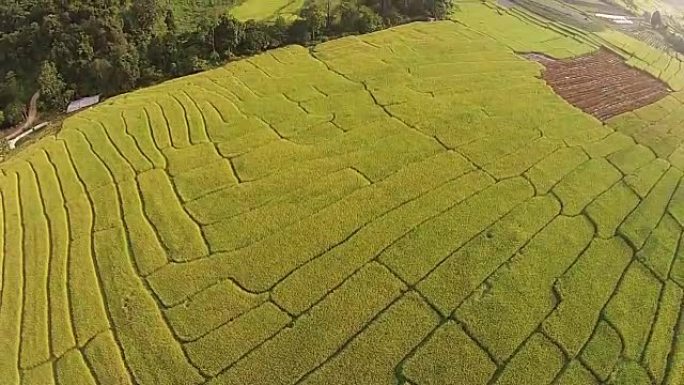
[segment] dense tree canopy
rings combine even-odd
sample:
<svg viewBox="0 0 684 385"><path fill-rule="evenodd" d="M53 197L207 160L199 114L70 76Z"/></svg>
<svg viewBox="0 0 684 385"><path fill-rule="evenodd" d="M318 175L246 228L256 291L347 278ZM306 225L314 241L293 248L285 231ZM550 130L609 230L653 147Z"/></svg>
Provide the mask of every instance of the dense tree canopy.
<svg viewBox="0 0 684 385"><path fill-rule="evenodd" d="M445 17L451 5L451 0L349 0L335 1L334 7L329 0L308 0L297 20L291 23L281 19L269 23L257 21L240 22L226 14L216 17L205 17L189 28L178 29L173 12L166 1L156 0L21 0L0 4L0 120L0 127L16 124L22 120L26 102L35 91L41 90L41 108L61 110L72 97L95 94L111 95L170 78L195 72L237 57L248 55L285 44L309 44L324 38L351 33L367 33L390 25L417 19Z"/></svg>
<svg viewBox="0 0 684 385"><path fill-rule="evenodd" d="M69 99L73 92L67 89L66 85L53 62L46 61L42 64L38 78L39 91L43 101L43 105L49 109L54 109L61 110L65 108L68 103Z"/></svg>

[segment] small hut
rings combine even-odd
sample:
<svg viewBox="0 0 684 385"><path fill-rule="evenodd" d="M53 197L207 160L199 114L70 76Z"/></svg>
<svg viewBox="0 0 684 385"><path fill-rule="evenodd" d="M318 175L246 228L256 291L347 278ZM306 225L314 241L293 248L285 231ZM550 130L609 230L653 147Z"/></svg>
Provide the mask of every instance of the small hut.
<svg viewBox="0 0 684 385"><path fill-rule="evenodd" d="M71 113L94 105L100 103L100 94L95 96L85 97L74 101L69 104L66 111L67 113Z"/></svg>

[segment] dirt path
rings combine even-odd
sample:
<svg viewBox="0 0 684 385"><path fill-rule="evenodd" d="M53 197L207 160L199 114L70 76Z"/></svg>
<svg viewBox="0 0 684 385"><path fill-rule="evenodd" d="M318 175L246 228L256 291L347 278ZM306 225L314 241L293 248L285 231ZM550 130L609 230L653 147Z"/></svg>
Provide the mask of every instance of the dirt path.
<svg viewBox="0 0 684 385"><path fill-rule="evenodd" d="M26 130L31 128L34 124L38 118L37 103L40 95L40 91L36 91L30 99L29 104L28 112L26 114L25 121L12 130L12 131L4 137L9 140L14 138L18 136Z"/></svg>

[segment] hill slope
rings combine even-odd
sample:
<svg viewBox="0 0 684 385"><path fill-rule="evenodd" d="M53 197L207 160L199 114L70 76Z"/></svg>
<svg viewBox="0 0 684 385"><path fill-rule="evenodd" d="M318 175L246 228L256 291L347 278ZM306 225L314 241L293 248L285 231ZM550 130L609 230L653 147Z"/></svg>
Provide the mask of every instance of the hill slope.
<svg viewBox="0 0 684 385"><path fill-rule="evenodd" d="M227 14L233 6L240 2L233 0L204 0L200 1L188 0L169 0L169 5L173 11L180 25L181 29L191 29L204 17L211 17L215 15Z"/></svg>
<svg viewBox="0 0 684 385"><path fill-rule="evenodd" d="M246 21L251 19L258 20L272 20L280 16L290 20L295 17L305 2L304 0L271 0L267 1L261 0L247 0L231 10L232 15L239 20Z"/></svg>
<svg viewBox="0 0 684 385"><path fill-rule="evenodd" d="M0 166L1 219L0 374L4 384L421 384L501 384L682 383L684 348L682 301L684 254L679 246L684 218L681 181L684 158L681 95L674 93L657 103L604 124L568 104L540 79L541 66L512 51L534 51L560 58L595 52L599 44L475 4L455 16L458 22L416 23L360 37L348 37L309 49L289 47L123 96L68 119L59 135L42 140Z"/></svg>

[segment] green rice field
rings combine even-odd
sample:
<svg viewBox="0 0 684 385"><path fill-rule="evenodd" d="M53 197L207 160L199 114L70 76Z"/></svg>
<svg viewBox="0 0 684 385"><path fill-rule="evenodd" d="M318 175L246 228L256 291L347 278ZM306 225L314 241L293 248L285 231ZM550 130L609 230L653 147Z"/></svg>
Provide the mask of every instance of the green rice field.
<svg viewBox="0 0 684 385"><path fill-rule="evenodd" d="M348 37L307 48L291 46L121 96L68 118L60 132L27 146L0 165L0 385L161 385L174 384L241 385L328 384L399 385L684 384L684 107L683 74L675 60L642 48L620 33L593 34L543 20L517 9L503 10L479 3L464 3L449 21L414 23L363 36ZM636 57L675 91L656 103L602 122L565 102L541 79L542 66L517 53L536 52L560 59L591 53L602 47Z"/></svg>
<svg viewBox="0 0 684 385"><path fill-rule="evenodd" d="M282 17L286 19L294 19L305 2L305 0L244 0L241 4L233 8L230 12L232 16L241 21L254 20L272 20L278 17Z"/></svg>

